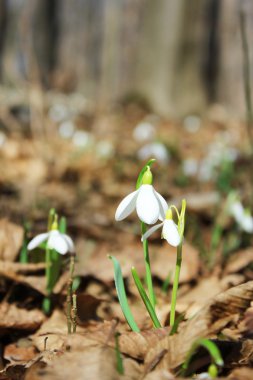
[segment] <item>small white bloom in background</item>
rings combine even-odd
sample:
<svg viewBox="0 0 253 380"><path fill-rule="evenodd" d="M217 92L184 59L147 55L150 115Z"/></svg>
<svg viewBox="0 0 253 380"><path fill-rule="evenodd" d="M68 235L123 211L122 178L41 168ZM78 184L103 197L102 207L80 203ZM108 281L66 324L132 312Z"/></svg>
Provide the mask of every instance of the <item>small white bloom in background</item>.
<svg viewBox="0 0 253 380"><path fill-rule="evenodd" d="M188 115L190 116L186 116L183 121L183 125L185 130L190 133L197 133L201 126L201 121L200 117L193 115Z"/></svg>
<svg viewBox="0 0 253 380"><path fill-rule="evenodd" d="M230 205L230 213L234 218L242 230L248 233L252 233L253 231L253 219L249 211L245 209L244 208L241 202L237 200L238 201L236 201Z"/></svg>
<svg viewBox="0 0 253 380"><path fill-rule="evenodd" d="M109 159L113 157L115 150L113 144L109 141L99 141L96 145L96 153L97 157L104 159Z"/></svg>
<svg viewBox="0 0 253 380"><path fill-rule="evenodd" d="M182 166L183 173L187 176L189 176L189 177L197 175L198 169L199 163L198 165L198 160L193 158L189 158L189 159L184 160Z"/></svg>
<svg viewBox="0 0 253 380"><path fill-rule="evenodd" d="M162 231L161 238L166 239L169 244L175 247L177 247L180 243L181 239L179 234L177 225L175 223L172 218L172 213L171 209L167 209L166 215L162 223L160 223L154 226L147 231L142 237L142 241L147 239L150 235L160 228L162 228Z"/></svg>
<svg viewBox="0 0 253 380"><path fill-rule="evenodd" d="M91 147L94 143L94 138L92 134L88 132L80 130L76 130L73 135L72 139L72 143L77 147L84 149L87 149Z"/></svg>
<svg viewBox="0 0 253 380"><path fill-rule="evenodd" d="M170 160L170 155L167 149L164 144L158 142L154 142L154 143L147 144L140 148L137 154L139 159L144 161L150 159L148 158L153 157L163 164L167 164Z"/></svg>
<svg viewBox="0 0 253 380"><path fill-rule="evenodd" d="M214 168L212 160L211 160L207 157L200 162L200 163L198 175L198 179L202 182L205 182L209 181L213 178L214 174Z"/></svg>
<svg viewBox="0 0 253 380"><path fill-rule="evenodd" d="M68 235L61 233L57 230L51 230L51 231L44 233L40 234L33 238L27 246L28 250L32 250L39 246L43 242L47 241L47 248L50 249L54 249L59 253L63 255L64 255L68 252L73 253L75 252L74 244L72 240Z"/></svg>
<svg viewBox="0 0 253 380"><path fill-rule="evenodd" d="M144 122L140 122L135 128L133 132L133 136L136 141L141 142L152 141L154 138L156 134L156 130L155 126L151 123L147 121L142 121Z"/></svg>
<svg viewBox="0 0 253 380"><path fill-rule="evenodd" d="M3 133L5 132L0 131L0 146L1 148L4 144L7 138L5 134Z"/></svg>
<svg viewBox="0 0 253 380"><path fill-rule="evenodd" d="M143 183L138 190L135 191L126 196L121 202L118 207L115 214L115 218L118 222L124 219L133 212L135 208L138 216L141 221L147 224L152 224L156 223L158 219L163 220L165 216L165 213L168 208L168 206L164 198L157 192L155 190L151 184L152 182L152 174L149 168L143 175Z"/></svg>
<svg viewBox="0 0 253 380"><path fill-rule="evenodd" d="M57 122L57 123L62 121L69 117L69 111L66 105L60 103L53 105L49 110L49 117L52 121Z"/></svg>
<svg viewBox="0 0 253 380"><path fill-rule="evenodd" d="M73 121L69 120L65 121L63 121L60 125L58 131L59 129L59 133L62 138L67 139L71 138L73 136L75 129L75 125Z"/></svg>

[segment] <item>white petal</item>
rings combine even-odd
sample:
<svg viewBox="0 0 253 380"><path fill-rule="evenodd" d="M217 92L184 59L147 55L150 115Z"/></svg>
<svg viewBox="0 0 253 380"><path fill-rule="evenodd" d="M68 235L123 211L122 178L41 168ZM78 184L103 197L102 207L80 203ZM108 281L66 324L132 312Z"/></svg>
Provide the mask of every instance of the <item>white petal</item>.
<svg viewBox="0 0 253 380"><path fill-rule="evenodd" d="M136 203L136 209L139 219L147 224L152 224L156 223L159 217L160 210L158 198L157 198L154 190L152 185L145 185L147 184L140 186L139 192Z"/></svg>
<svg viewBox="0 0 253 380"><path fill-rule="evenodd" d="M249 215L245 215L243 219L241 220L241 224L240 224L242 229L246 232L248 233L252 233L253 231L253 218Z"/></svg>
<svg viewBox="0 0 253 380"><path fill-rule="evenodd" d="M73 241L68 235L64 234L62 234L62 236L66 241L68 245L68 250L70 253L74 253L75 251L75 247Z"/></svg>
<svg viewBox="0 0 253 380"><path fill-rule="evenodd" d="M162 236L166 239L168 243L175 247L177 247L180 243L180 237L177 226L173 221L173 220L169 219L171 220L165 220L162 232Z"/></svg>
<svg viewBox="0 0 253 380"><path fill-rule="evenodd" d="M152 227L142 236L141 241L146 240L150 235L164 225L162 224L164 223L160 223Z"/></svg>
<svg viewBox="0 0 253 380"><path fill-rule="evenodd" d="M116 211L115 216L116 221L119 221L125 219L134 209L136 204L136 200L139 192L139 190L136 190L125 197L121 202L118 207Z"/></svg>
<svg viewBox="0 0 253 380"><path fill-rule="evenodd" d="M155 193L158 199L160 211L159 220L163 221L165 218L166 212L168 209L169 208L167 203L165 199L157 192L155 190Z"/></svg>
<svg viewBox="0 0 253 380"><path fill-rule="evenodd" d="M27 246L28 251L29 250L32 250L37 247L43 242L46 241L49 235L48 231L47 233L43 233L38 235L31 240Z"/></svg>
<svg viewBox="0 0 253 380"><path fill-rule="evenodd" d="M59 231L55 230L56 231L51 231L50 234L47 245L48 245L48 248L53 249L54 249L59 253L63 255L67 253L68 251L68 244L64 237Z"/></svg>

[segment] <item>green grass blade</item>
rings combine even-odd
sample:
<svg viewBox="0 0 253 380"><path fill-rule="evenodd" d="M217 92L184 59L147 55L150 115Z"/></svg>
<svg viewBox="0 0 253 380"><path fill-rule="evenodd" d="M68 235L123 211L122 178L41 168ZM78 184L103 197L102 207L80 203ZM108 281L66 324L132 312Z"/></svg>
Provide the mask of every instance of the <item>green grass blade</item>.
<svg viewBox="0 0 253 380"><path fill-rule="evenodd" d="M119 263L117 259L113 256L108 256L112 261L113 262L114 270L114 276L116 289L120 305L127 322L132 330L135 332L140 332L140 331L135 321L129 306L126 295L123 278L121 268Z"/></svg>
<svg viewBox="0 0 253 380"><path fill-rule="evenodd" d="M64 234L66 234L67 228L67 222L66 218L62 216L60 219L59 224L59 231Z"/></svg>
<svg viewBox="0 0 253 380"><path fill-rule="evenodd" d="M219 349L216 344L208 339L204 338L200 338L195 341L192 346L188 353L185 361L182 367L184 373L188 368L192 358L196 351L199 346L206 348L215 364L219 366L223 366L224 363Z"/></svg>
<svg viewBox="0 0 253 380"><path fill-rule="evenodd" d="M149 314L155 327L157 328L161 328L162 327L158 319L154 309L144 289L140 279L135 268L133 266L132 269L132 275L139 292L140 295Z"/></svg>
<svg viewBox="0 0 253 380"><path fill-rule="evenodd" d="M119 333L116 333L115 336L115 344L116 362L117 370L120 375L123 375L124 373L124 368L123 361L120 350L119 343Z"/></svg>
<svg viewBox="0 0 253 380"><path fill-rule="evenodd" d="M140 172L140 173L137 179L136 185L136 189L139 189L142 184L142 180L143 176L146 171L148 166L150 167L156 160L154 159L150 159L147 163L142 169Z"/></svg>

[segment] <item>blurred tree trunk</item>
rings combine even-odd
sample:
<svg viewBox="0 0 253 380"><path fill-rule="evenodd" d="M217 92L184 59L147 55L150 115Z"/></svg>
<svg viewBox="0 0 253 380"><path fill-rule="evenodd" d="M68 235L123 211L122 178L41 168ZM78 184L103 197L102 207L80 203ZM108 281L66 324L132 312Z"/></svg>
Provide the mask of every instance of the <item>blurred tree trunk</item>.
<svg viewBox="0 0 253 380"><path fill-rule="evenodd" d="M252 1L224 0L221 3L221 10L219 26L220 46L219 67L219 74L217 84L217 89L216 100L224 105L232 115L238 116L239 115L244 116L246 112L245 107L243 80L243 62L242 43L240 31L239 16L240 7L242 6L246 17L246 31L249 48L251 67L251 88L253 84L252 80L253 45L252 44L253 22L253 5Z"/></svg>
<svg viewBox="0 0 253 380"><path fill-rule="evenodd" d="M168 115L178 113L182 114L190 112L198 112L203 109L206 103L206 99L205 84L203 80L203 70L204 58L206 51L206 38L207 32L205 14L209 5L209 0L204 1L198 0L190 1L180 0L176 1L156 0L158 1L147 0L143 16L142 25L142 37L140 38L139 53L136 61L137 65L136 79L139 90L148 95L151 102L159 111Z"/></svg>
<svg viewBox="0 0 253 380"><path fill-rule="evenodd" d="M128 94L140 94L149 101L156 111L168 116L182 116L189 113L202 113L210 103L220 102L235 112L244 113L241 37L239 31L238 6L247 2L247 24L249 40L253 26L253 3L249 0L155 0L66 0L3 0L0 4L0 48L1 54L0 71L3 83L16 84L23 80L34 81L66 91L81 91L97 105L106 106ZM251 45L251 63L253 60Z"/></svg>

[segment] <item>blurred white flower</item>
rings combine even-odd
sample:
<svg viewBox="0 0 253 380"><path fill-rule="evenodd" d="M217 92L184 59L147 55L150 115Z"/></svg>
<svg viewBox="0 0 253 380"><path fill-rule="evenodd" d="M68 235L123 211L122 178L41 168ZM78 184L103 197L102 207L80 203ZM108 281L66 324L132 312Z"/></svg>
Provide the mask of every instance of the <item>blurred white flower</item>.
<svg viewBox="0 0 253 380"><path fill-rule="evenodd" d="M75 125L72 120L67 120L62 122L59 127L59 133L62 138L67 139L71 138L73 136L75 129Z"/></svg>
<svg viewBox="0 0 253 380"><path fill-rule="evenodd" d="M72 240L68 235L61 233L57 230L52 230L49 232L43 233L38 235L31 240L27 247L29 249L27 250L32 250L39 246L43 242L47 241L47 248L50 249L54 249L59 253L63 255L65 255L67 252L74 253L75 250L73 241Z"/></svg>
<svg viewBox="0 0 253 380"><path fill-rule="evenodd" d="M153 124L147 121L145 121L138 123L133 132L133 136L136 141L140 142L151 141L154 139L156 132L156 130Z"/></svg>
<svg viewBox="0 0 253 380"><path fill-rule="evenodd" d="M164 164L166 164L170 161L170 157L169 153L164 144L158 142L154 142L154 143L147 144L140 148L138 152L138 157L139 159L144 161L150 159L148 158L153 157L155 158L160 162Z"/></svg>
<svg viewBox="0 0 253 380"><path fill-rule="evenodd" d="M4 132L0 131L0 146L1 148L4 144L7 138Z"/></svg>
<svg viewBox="0 0 253 380"><path fill-rule="evenodd" d="M76 130L73 135L72 140L73 144L78 147L81 148L86 149L92 146L94 142L94 138L92 134L88 132L80 130Z"/></svg>
<svg viewBox="0 0 253 380"><path fill-rule="evenodd" d="M113 144L109 141L99 141L96 145L96 155L100 158L108 159L113 157L115 150Z"/></svg>
<svg viewBox="0 0 253 380"><path fill-rule="evenodd" d="M249 211L249 210L244 209L244 208L240 201L236 200L238 201L236 201L230 205L230 213L234 218L242 230L248 233L252 233L253 231L253 219Z"/></svg>
<svg viewBox="0 0 253 380"><path fill-rule="evenodd" d="M53 105L49 110L49 117L52 121L56 122L60 122L64 120L69 117L69 111L66 105L60 103Z"/></svg>
<svg viewBox="0 0 253 380"><path fill-rule="evenodd" d="M187 176L195 176L197 174L198 170L198 160L193 158L189 158L189 159L184 160L182 165L183 173Z"/></svg>
<svg viewBox="0 0 253 380"><path fill-rule="evenodd" d="M200 129L201 125L201 121L200 117L193 115L188 115L190 116L186 116L183 121L183 125L186 131L191 133L195 133Z"/></svg>

